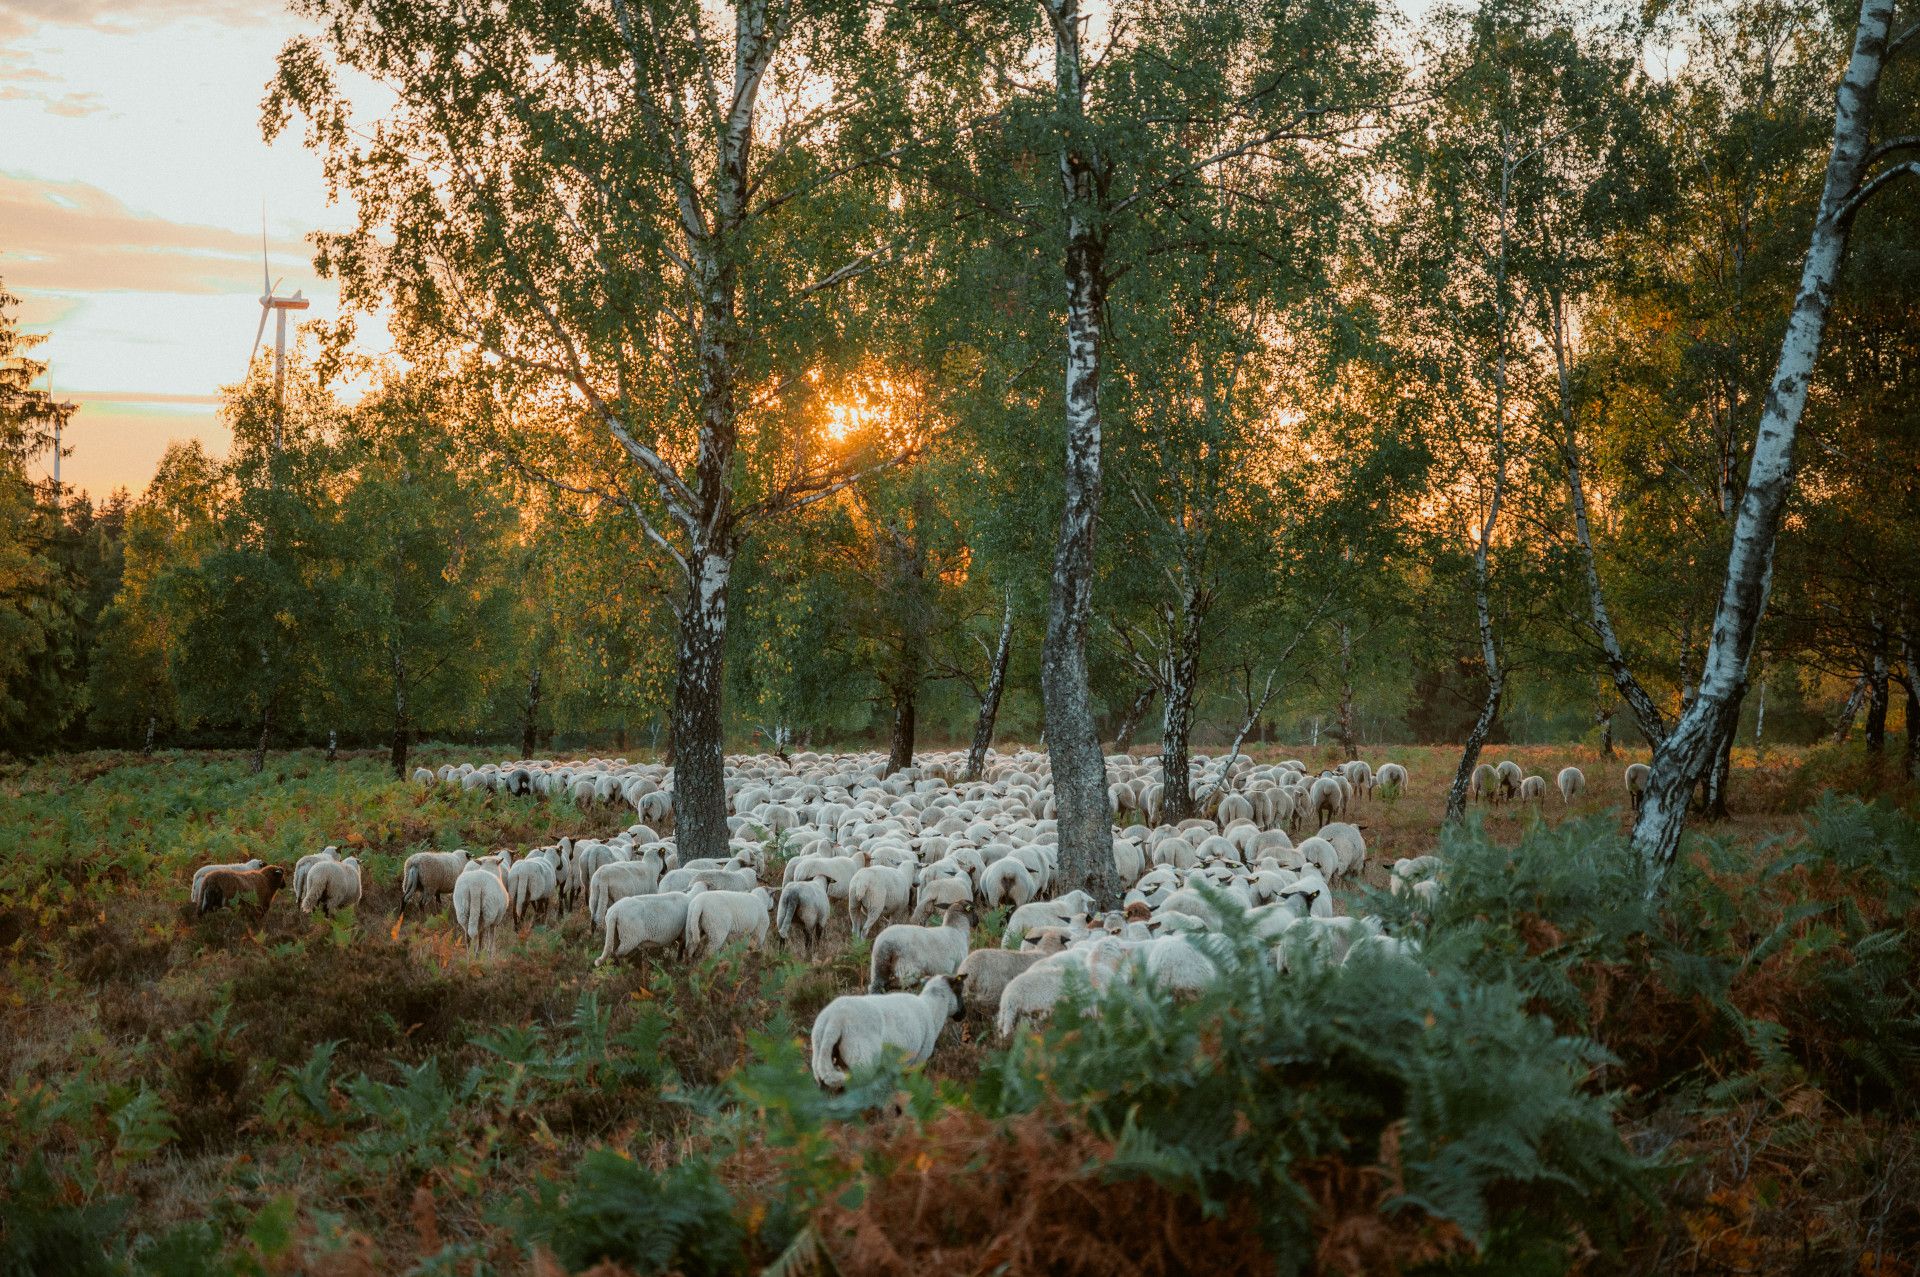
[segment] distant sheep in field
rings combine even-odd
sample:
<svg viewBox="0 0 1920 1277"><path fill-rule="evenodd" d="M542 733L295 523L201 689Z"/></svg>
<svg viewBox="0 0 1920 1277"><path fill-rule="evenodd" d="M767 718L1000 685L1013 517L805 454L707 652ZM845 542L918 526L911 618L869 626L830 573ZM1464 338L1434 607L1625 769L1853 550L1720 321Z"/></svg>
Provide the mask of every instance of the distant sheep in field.
<svg viewBox="0 0 1920 1277"><path fill-rule="evenodd" d="M1498 775L1496 770L1491 764L1481 763L1473 770L1470 783L1470 796L1477 801L1490 802L1494 799L1498 786Z"/></svg>
<svg viewBox="0 0 1920 1277"><path fill-rule="evenodd" d="M543 849L514 863L507 876L511 920L517 928L531 912L538 912L543 920L558 897L558 851Z"/></svg>
<svg viewBox="0 0 1920 1277"><path fill-rule="evenodd" d="M1047 952L1007 949L974 949L961 963L958 973L962 980L960 988L964 1014L979 1015L991 1019L997 1017L1002 994L1011 981L1048 956Z"/></svg>
<svg viewBox="0 0 1920 1277"><path fill-rule="evenodd" d="M1643 763L1633 763L1626 768L1623 774L1623 782L1634 813L1638 814L1643 803L1651 772L1650 766Z"/></svg>
<svg viewBox="0 0 1920 1277"><path fill-rule="evenodd" d="M1344 813L1346 802L1346 791L1342 789L1339 778L1328 775L1324 775L1315 779L1309 791L1308 805L1317 825L1324 824L1336 819Z"/></svg>
<svg viewBox="0 0 1920 1277"><path fill-rule="evenodd" d="M305 886L308 875L315 865L325 862L338 861L340 858L337 846L329 845L320 851L302 856L295 864L291 884L294 900L298 902L305 899Z"/></svg>
<svg viewBox="0 0 1920 1277"><path fill-rule="evenodd" d="M1547 791L1547 783L1544 777L1537 775L1528 775L1521 780L1518 790L1519 800L1536 804L1544 799Z"/></svg>
<svg viewBox="0 0 1920 1277"><path fill-rule="evenodd" d="M507 922L510 911L510 899L504 881L513 861L509 853L471 860L457 879L452 894L455 920L466 942L470 956L483 950L491 953L496 949L501 925Z"/></svg>
<svg viewBox="0 0 1920 1277"><path fill-rule="evenodd" d="M426 789L431 789L437 781L436 774L431 770L424 767L417 767L412 774L412 779L414 783Z"/></svg>
<svg viewBox="0 0 1920 1277"><path fill-rule="evenodd" d="M243 869L219 867L208 873L200 882L199 911L203 915L224 906L249 891L254 895L260 912L266 911L275 895L288 880L283 866L267 865L259 868Z"/></svg>
<svg viewBox="0 0 1920 1277"><path fill-rule="evenodd" d="M1405 794L1409 774L1401 764L1389 762L1381 766L1376 774L1376 784L1382 788L1391 787L1396 794Z"/></svg>
<svg viewBox="0 0 1920 1277"><path fill-rule="evenodd" d="M1501 796L1504 800L1511 801L1517 796L1524 777L1523 769L1513 760L1507 759L1498 763L1496 767L1496 780Z"/></svg>
<svg viewBox="0 0 1920 1277"><path fill-rule="evenodd" d="M349 857L343 860L322 861L311 866L298 900L301 913L310 914L316 906L329 918L335 910L357 905L362 898L364 887L363 873L357 857Z"/></svg>
<svg viewBox="0 0 1920 1277"><path fill-rule="evenodd" d="M959 1013L962 997L952 976L936 976L927 980L920 993L874 993L839 996L817 1015L810 1033L812 1072L822 1087L841 1088L853 1071L873 1065L890 1046L902 1052L910 1064L924 1063L933 1053L945 1024Z"/></svg>
<svg viewBox="0 0 1920 1277"><path fill-rule="evenodd" d="M1578 798L1585 788L1586 780L1583 772L1576 766L1569 766L1562 769L1557 775L1557 785L1563 799L1563 805L1570 805Z"/></svg>

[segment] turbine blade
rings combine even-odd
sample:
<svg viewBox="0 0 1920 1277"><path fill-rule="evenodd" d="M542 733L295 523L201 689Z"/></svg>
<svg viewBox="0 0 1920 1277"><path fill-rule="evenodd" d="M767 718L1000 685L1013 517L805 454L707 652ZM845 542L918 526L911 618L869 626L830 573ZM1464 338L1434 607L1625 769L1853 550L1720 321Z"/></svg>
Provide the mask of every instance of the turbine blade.
<svg viewBox="0 0 1920 1277"><path fill-rule="evenodd" d="M261 308L261 316L247 365L247 372L250 376L252 362L257 356L270 310L264 303Z"/></svg>
<svg viewBox="0 0 1920 1277"><path fill-rule="evenodd" d="M263 285L267 282L269 275L267 239L266 212L265 201L263 199L262 208L262 247ZM266 291L270 294L273 288L269 287Z"/></svg>
<svg viewBox="0 0 1920 1277"><path fill-rule="evenodd" d="M268 295L277 297L277 290L280 284L284 282L284 276L275 281L268 290Z"/></svg>

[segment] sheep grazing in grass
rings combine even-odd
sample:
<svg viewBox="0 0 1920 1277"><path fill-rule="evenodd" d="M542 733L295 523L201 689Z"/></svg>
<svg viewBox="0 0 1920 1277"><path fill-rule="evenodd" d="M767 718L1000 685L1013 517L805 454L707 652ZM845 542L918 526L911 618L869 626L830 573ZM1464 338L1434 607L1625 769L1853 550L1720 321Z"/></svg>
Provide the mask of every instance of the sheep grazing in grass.
<svg viewBox="0 0 1920 1277"><path fill-rule="evenodd" d="M1567 807L1572 807L1572 802L1580 796L1580 791L1586 788L1586 773L1575 766L1562 766L1560 775L1555 778L1561 788L1561 803Z"/></svg>
<svg viewBox="0 0 1920 1277"><path fill-rule="evenodd" d="M964 1014L997 1017L1003 993L1010 982L1048 956L1046 951L1021 951L1003 948L973 950L961 963L958 973L963 982L961 988Z"/></svg>
<svg viewBox="0 0 1920 1277"><path fill-rule="evenodd" d="M1038 895L1038 887L1033 875L1024 862L1009 856L995 861L987 866L980 878L978 896L987 909L1005 904L1017 907L1033 900Z"/></svg>
<svg viewBox="0 0 1920 1277"><path fill-rule="evenodd" d="M1404 767L1397 763L1388 762L1382 765L1376 773L1376 786L1383 788L1390 787L1395 794L1405 794L1409 774Z"/></svg>
<svg viewBox="0 0 1920 1277"><path fill-rule="evenodd" d="M1496 770L1491 764L1479 763L1472 772L1469 791L1472 799L1483 802L1490 802L1494 800L1498 786L1498 775Z"/></svg>
<svg viewBox="0 0 1920 1277"><path fill-rule="evenodd" d="M1650 766L1643 763L1633 763L1626 768L1623 774L1623 782L1633 810L1637 815L1643 803L1651 772Z"/></svg>
<svg viewBox="0 0 1920 1277"><path fill-rule="evenodd" d="M252 858L244 862L207 865L196 870L190 886L190 902L197 907L202 904L204 884L207 878L217 872L242 872L259 869L266 863L260 858Z"/></svg>
<svg viewBox="0 0 1920 1277"><path fill-rule="evenodd" d="M265 913L274 896L288 880L283 867L274 864L256 868L237 868L217 867L210 872L200 881L199 912L203 915L228 904L243 894L250 892L254 895L260 912Z"/></svg>
<svg viewBox="0 0 1920 1277"><path fill-rule="evenodd" d="M1089 915L1094 903L1093 896L1082 890L1076 890L1049 901L1035 901L1019 906L1010 916L1003 931L1002 946L1007 949L1018 949L1022 938L1029 929L1060 924L1075 918Z"/></svg>
<svg viewBox="0 0 1920 1277"><path fill-rule="evenodd" d="M1322 827L1317 837L1333 845L1338 853L1337 873L1342 876L1364 872L1367 856L1366 844L1359 828L1351 823L1335 822Z"/></svg>
<svg viewBox="0 0 1920 1277"><path fill-rule="evenodd" d="M305 900L305 887L308 876L314 866L320 863L338 861L340 858L337 846L329 845L321 850L301 857L295 864L291 884L294 899L297 902Z"/></svg>
<svg viewBox="0 0 1920 1277"><path fill-rule="evenodd" d="M1348 781L1353 785L1356 792L1371 796L1377 778L1370 764L1362 760L1353 760L1344 765L1343 773Z"/></svg>
<svg viewBox="0 0 1920 1277"><path fill-rule="evenodd" d="M1339 778L1329 775L1324 775L1315 779L1309 791L1308 806L1315 819L1316 825L1322 825L1336 819L1343 814L1345 807L1346 791L1342 789Z"/></svg>
<svg viewBox="0 0 1920 1277"><path fill-rule="evenodd" d="M431 789L437 781L436 774L431 770L424 767L417 767L412 774L412 780L422 788Z"/></svg>
<svg viewBox="0 0 1920 1277"><path fill-rule="evenodd" d="M791 945L795 943L795 932L806 941L806 954L811 957L820 941L830 914L831 905L824 883L817 878L789 884L781 889L778 899L776 931L783 941Z"/></svg>
<svg viewBox="0 0 1920 1277"><path fill-rule="evenodd" d="M1530 775L1523 778L1519 785L1518 794L1520 800L1537 804L1544 799L1547 792L1547 783L1544 777L1537 775Z"/></svg>
<svg viewBox="0 0 1920 1277"><path fill-rule="evenodd" d="M920 925L928 915L936 910L944 911L950 907L967 905L973 898L971 880L964 875L936 878L923 884L912 915L912 923Z"/></svg>
<svg viewBox="0 0 1920 1277"><path fill-rule="evenodd" d="M704 890L690 897L685 927L685 956L690 960L716 955L730 941L745 938L755 950L762 946L770 924L773 905L772 896L765 887L757 887L750 891Z"/></svg>
<svg viewBox="0 0 1920 1277"><path fill-rule="evenodd" d="M364 892L363 874L357 857L349 857L343 860L322 861L311 866L301 891L296 895L302 914L309 914L317 907L329 918L335 910L358 905Z"/></svg>
<svg viewBox="0 0 1920 1277"><path fill-rule="evenodd" d="M889 1047L899 1050L911 1065L921 1064L931 1057L946 1023L959 1014L962 997L953 976L933 976L918 994L902 993L839 996L817 1015L810 1033L812 1071L819 1084L830 1089L840 1089L853 1071L874 1065Z"/></svg>
<svg viewBox="0 0 1920 1277"><path fill-rule="evenodd" d="M594 965L599 966L644 948L666 949L684 944L689 904L706 890L697 884L691 893L659 893L625 897L611 903L607 909L604 923L605 943Z"/></svg>
<svg viewBox="0 0 1920 1277"><path fill-rule="evenodd" d="M400 912L403 916L408 904L416 897L425 897L429 908L437 906L441 898L452 894L459 878L469 863L469 853L463 850L448 852L422 852L409 856L403 867Z"/></svg>
<svg viewBox="0 0 1920 1277"><path fill-rule="evenodd" d="M1408 892L1414 883L1436 875L1441 871L1443 863L1437 855L1423 855L1401 859L1390 866L1389 886L1392 894L1398 895Z"/></svg>
<svg viewBox="0 0 1920 1277"><path fill-rule="evenodd" d="M474 859L459 876L452 892L454 917L472 956L484 949L491 954L497 947L499 931L510 915L510 900L504 880L511 867L511 856L502 854Z"/></svg>
<svg viewBox="0 0 1920 1277"><path fill-rule="evenodd" d="M932 975L954 975L967 954L973 917L964 904L947 908L941 925L932 927L898 924L889 925L875 941L871 956L869 992L877 994L902 985L914 986Z"/></svg>
<svg viewBox="0 0 1920 1277"><path fill-rule="evenodd" d="M1512 759L1500 761L1496 766L1496 780L1502 799L1512 801L1517 795L1524 776L1523 769Z"/></svg>

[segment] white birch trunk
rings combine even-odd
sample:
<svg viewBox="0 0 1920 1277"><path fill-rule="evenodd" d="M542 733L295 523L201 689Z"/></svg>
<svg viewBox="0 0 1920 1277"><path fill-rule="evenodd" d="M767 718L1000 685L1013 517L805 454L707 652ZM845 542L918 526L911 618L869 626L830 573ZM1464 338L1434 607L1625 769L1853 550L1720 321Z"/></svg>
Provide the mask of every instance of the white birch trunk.
<svg viewBox="0 0 1920 1277"><path fill-rule="evenodd" d="M1872 117L1894 8L1893 0L1862 0L1851 59L1837 92L1832 150L1799 289L1759 423L1747 482L1734 528L1726 576L1696 697L1654 753L1651 772L1632 838L1646 870L1648 894L1657 893L1678 852L1690 787L1711 763L1739 708L1758 625L1767 601L1781 516L1792 489L1794 446L1848 240L1852 200L1865 168Z"/></svg>

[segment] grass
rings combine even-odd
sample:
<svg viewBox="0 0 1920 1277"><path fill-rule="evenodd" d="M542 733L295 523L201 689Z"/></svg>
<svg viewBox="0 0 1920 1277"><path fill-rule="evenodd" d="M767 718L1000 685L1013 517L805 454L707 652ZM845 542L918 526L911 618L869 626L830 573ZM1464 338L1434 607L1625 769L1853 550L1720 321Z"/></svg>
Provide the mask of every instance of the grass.
<svg viewBox="0 0 1920 1277"><path fill-rule="evenodd" d="M91 754L0 765L0 1147L1 1184L0 1271L48 1271L45 1259L8 1269L24 1238L68 1229L143 1246L155 1272L171 1247L213 1249L244 1270L520 1272L530 1263L507 1207L605 1147L663 1173L712 1143L711 1116L723 1088L794 1043L828 999L864 986L866 948L838 917L817 960L735 950L690 968L671 958L595 971L599 942L580 915L532 929L489 961L468 958L444 913L395 922L399 864L417 849L535 845L563 832L602 835L629 822L621 810L576 811L568 801L420 788L390 778L381 755L278 754L254 777L243 754ZM1920 1152L1907 1122L1888 1120L1883 1083L1832 1086L1859 1037L1809 1028L1826 1008L1806 1005L1831 914L1782 924L1797 899L1846 885L1830 862L1754 877L1800 825L1811 773L1879 784L1855 760L1780 750L1736 760L1733 819L1713 828L1727 965L1755 952L1784 924L1788 938L1730 985L1744 1023L1777 1023L1803 1051L1763 1068L1741 1043L1742 1067L1713 1078L1733 1048L1680 1032L1697 1003L1618 957L1571 974L1584 1030L1624 1055L1610 1076L1629 1088L1621 1129L1681 1167L1669 1187L1668 1224L1647 1234L1645 1261L1661 1271L1751 1271L1844 1234L1864 1272L1902 1273L1887 1239L1917 1235L1904 1185L1920 1187ZM300 916L284 893L264 918L245 905L198 918L185 900L193 866L257 855L284 863L330 842L359 853L370 874L366 901L333 922ZM1620 768L1578 747L1490 749L1550 778L1569 762L1586 769L1588 791L1574 807L1497 805L1480 814L1486 840L1507 847L1544 828L1577 841L1626 827ZM1456 750L1399 746L1366 752L1409 768L1406 793L1362 804L1356 817L1374 853L1368 885L1383 888L1391 860L1433 851ZM980 1024L945 1039L926 1080L954 1096L973 1087L997 1056ZM975 1117L945 1117L954 1146L991 1161L1031 1147L1052 1117L994 1135ZM879 1179L874 1209L917 1219L909 1184ZM1865 901L1869 932L1908 927L1912 913ZM791 1173L734 1156L727 1172L740 1181ZM1148 1195L1142 1209L1185 1220L1185 1198ZM1257 755L1325 765L1334 755L1275 748ZM470 752L428 747L420 765L472 758ZM1062 1147L1110 1148L1110 1139L1061 1133ZM909 1139L891 1128L876 1132L875 1158ZM81 1273L88 1247L52 1246ZM116 1202L120 1218L83 1213Z"/></svg>

